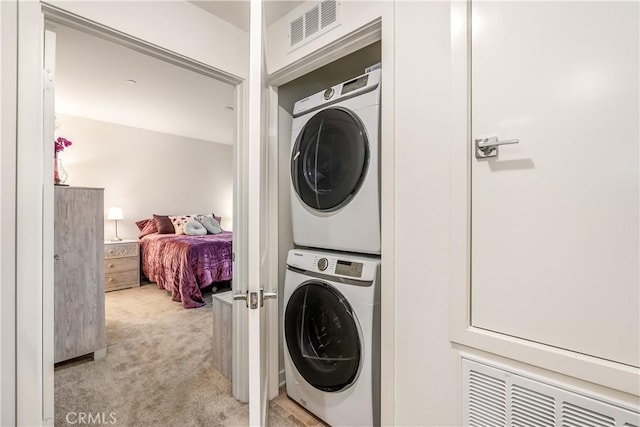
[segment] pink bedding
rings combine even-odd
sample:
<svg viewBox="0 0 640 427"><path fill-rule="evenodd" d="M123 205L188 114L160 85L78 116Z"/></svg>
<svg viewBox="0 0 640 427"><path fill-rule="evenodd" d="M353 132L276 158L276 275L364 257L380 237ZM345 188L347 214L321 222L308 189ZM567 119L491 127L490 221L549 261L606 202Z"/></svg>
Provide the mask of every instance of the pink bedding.
<svg viewBox="0 0 640 427"><path fill-rule="evenodd" d="M205 305L200 289L208 286L215 282L231 280L232 276L232 233L224 231L216 235L195 236L153 233L142 237L140 241L143 274L160 288L171 292L173 301L181 302L184 308L193 308Z"/></svg>

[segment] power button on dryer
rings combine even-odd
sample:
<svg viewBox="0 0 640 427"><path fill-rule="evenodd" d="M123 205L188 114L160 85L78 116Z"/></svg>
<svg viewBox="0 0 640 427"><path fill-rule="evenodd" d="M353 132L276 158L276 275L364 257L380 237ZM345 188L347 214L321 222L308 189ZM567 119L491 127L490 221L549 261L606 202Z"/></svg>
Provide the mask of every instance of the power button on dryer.
<svg viewBox="0 0 640 427"><path fill-rule="evenodd" d="M334 94L334 89L332 88L328 88L330 89L326 89L324 93L324 99L327 100L331 99L331 98Z"/></svg>
<svg viewBox="0 0 640 427"><path fill-rule="evenodd" d="M318 260L317 265L318 269L321 271L322 271L326 270L328 266L328 262L327 258L322 258Z"/></svg>

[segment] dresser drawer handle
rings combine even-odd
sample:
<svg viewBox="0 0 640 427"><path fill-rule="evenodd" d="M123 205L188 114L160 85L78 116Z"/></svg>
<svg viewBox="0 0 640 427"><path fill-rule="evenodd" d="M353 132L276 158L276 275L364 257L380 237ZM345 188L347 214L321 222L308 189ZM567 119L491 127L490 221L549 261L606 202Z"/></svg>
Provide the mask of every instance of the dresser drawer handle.
<svg viewBox="0 0 640 427"><path fill-rule="evenodd" d="M114 264L109 264L109 268L113 268L114 266Z"/></svg>

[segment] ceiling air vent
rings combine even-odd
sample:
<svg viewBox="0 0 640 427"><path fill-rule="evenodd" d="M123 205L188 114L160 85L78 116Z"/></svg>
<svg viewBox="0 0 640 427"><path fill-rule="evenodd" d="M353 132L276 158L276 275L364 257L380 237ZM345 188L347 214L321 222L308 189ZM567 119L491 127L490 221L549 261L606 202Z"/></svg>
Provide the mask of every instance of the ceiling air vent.
<svg viewBox="0 0 640 427"><path fill-rule="evenodd" d="M291 48L295 48L339 25L338 18L338 11L339 3L334 0L326 0L316 4L315 6L309 9L301 15L293 18L290 22L290 31L289 36Z"/></svg>

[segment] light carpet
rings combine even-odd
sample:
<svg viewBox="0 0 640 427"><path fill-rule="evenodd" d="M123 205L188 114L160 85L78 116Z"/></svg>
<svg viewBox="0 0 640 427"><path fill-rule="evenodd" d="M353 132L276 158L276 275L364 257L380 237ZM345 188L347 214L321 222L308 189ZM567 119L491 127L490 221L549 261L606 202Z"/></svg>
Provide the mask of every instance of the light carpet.
<svg viewBox="0 0 640 427"><path fill-rule="evenodd" d="M173 301L168 293L157 288L155 284L146 284L139 288L116 291L105 294L107 357L94 361L89 357L61 364L55 368L55 426L108 424L119 426L248 426L248 405L238 401L231 395L231 382L212 366L212 296L210 292L205 295L207 305L196 309L183 309L181 304ZM270 425L287 427L298 424L276 405L271 405ZM86 423L77 422L84 412ZM100 417L100 423L96 423L96 417Z"/></svg>

